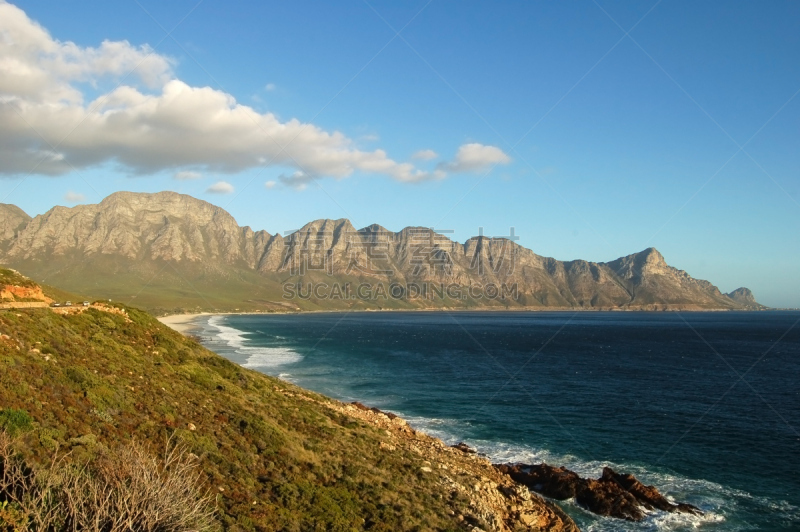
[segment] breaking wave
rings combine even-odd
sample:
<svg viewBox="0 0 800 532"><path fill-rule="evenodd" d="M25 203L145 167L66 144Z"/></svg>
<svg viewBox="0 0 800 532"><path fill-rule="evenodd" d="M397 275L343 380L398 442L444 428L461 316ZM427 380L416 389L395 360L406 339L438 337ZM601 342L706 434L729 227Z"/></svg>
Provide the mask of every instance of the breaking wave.
<svg viewBox="0 0 800 532"><path fill-rule="evenodd" d="M208 320L208 325L217 329L216 338L224 343L236 354L247 358L239 364L244 367L252 369L271 368L299 362L304 357L300 354L288 347L259 347L248 345L247 333L224 324L224 316L214 316Z"/></svg>
<svg viewBox="0 0 800 532"><path fill-rule="evenodd" d="M585 460L570 454L559 454L543 448L511 443L459 437L466 429L464 420L402 416L416 429L438 438L451 445L462 441L490 459L492 463L525 463L532 464L545 463L566 467L585 477L596 478L601 475L603 467L610 467L619 472L632 473L645 484L653 485L672 502L687 502L698 507L705 513L701 516L657 511L648 512L644 520L638 523L598 516L582 508L573 500L558 502L576 520L582 530L594 532L620 531L647 532L704 530L737 531L753 530L753 524L741 521L736 515L741 507L748 507L759 512L770 513L780 512L787 522L797 522L800 518L800 508L783 501L777 501L763 497L758 497L746 492L703 479L694 479L664 471L655 471L640 464Z"/></svg>

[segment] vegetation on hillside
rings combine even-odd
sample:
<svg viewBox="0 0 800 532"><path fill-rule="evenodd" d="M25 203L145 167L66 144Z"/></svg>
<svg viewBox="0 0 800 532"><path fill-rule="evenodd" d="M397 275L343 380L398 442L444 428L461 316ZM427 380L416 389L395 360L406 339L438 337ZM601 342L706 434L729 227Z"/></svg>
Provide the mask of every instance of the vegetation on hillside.
<svg viewBox="0 0 800 532"><path fill-rule="evenodd" d="M275 379L241 368L164 326L142 311L127 307L122 315L91 309L79 314L59 315L48 309L0 312L0 422L6 430L17 433L19 455L30 464L45 468L56 451L67 462L78 465L93 464L111 451L134 443L152 454L161 452L168 437L197 457L202 486L214 494L218 523L228 530L447 530L461 528L452 516L467 512L467 499L447 496L429 475L419 472L419 457L405 450L388 453L380 450L382 432L376 427L304 399L325 399Z"/></svg>
<svg viewBox="0 0 800 532"><path fill-rule="evenodd" d="M15 441L5 432L0 432L0 530L11 532L27 531L70 532L77 530L110 532L139 531L179 532L190 531L204 532L217 529L212 500L200 491L195 457L180 447L171 446L160 461L155 458L139 445L132 443L120 448L99 453L91 462L82 466L67 461L56 450L44 467L38 465L30 466L15 450ZM22 411L11 411L24 426L30 423L30 418Z"/></svg>
<svg viewBox="0 0 800 532"><path fill-rule="evenodd" d="M29 288L33 288L37 286L37 284L28 278L11 269L4 268L0 268L0 285L11 285Z"/></svg>

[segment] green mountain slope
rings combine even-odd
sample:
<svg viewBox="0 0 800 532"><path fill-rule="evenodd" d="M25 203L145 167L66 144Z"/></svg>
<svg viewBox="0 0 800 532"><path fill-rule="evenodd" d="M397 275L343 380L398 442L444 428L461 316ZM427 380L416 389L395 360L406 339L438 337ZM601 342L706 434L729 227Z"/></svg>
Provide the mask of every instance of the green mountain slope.
<svg viewBox="0 0 800 532"><path fill-rule="evenodd" d="M34 421L19 443L28 461L43 461L57 449L69 453L68 460L83 464L102 450L134 440L157 454L171 436L198 456L204 484L215 495L219 522L227 530L459 530L478 525L487 530L577 530L561 511L497 473L486 460L468 455L412 430L401 420L343 404L236 365L166 327L141 310L119 305L81 309L62 314L46 309L0 311L0 411L26 411Z"/></svg>

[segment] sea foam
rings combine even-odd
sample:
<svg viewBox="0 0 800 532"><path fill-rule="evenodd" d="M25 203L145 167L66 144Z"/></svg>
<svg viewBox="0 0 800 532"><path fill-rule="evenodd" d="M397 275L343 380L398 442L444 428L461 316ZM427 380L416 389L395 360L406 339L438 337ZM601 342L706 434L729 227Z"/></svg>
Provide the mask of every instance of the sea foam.
<svg viewBox="0 0 800 532"><path fill-rule="evenodd" d="M302 355L287 347L257 347L248 345L247 333L224 324L224 316L214 316L208 320L208 325L217 329L217 339L226 343L236 354L247 357L241 365L249 369L270 368L295 363L302 360Z"/></svg>
<svg viewBox="0 0 800 532"><path fill-rule="evenodd" d="M702 479L694 479L646 467L641 464L591 460L585 460L570 454L555 453L547 449L513 443L474 439L467 439L458 436L466 428L463 420L406 416L397 411L415 428L451 444L463 441L487 457L494 463L526 463L531 464L546 463L558 466L564 466L584 477L596 478L601 475L603 467L610 467L619 472L632 473L645 484L654 485L674 504L677 500L694 504L704 512L702 516L656 511L647 512L644 520L640 522L630 522L612 518L597 516L582 508L573 500L560 502L573 518L578 520L582 530L597 532L616 531L647 532L704 530L735 531L751 530L753 525L729 519L740 505L754 506L764 512L780 511L789 522L800 518L800 509L786 502L755 496L747 492Z"/></svg>

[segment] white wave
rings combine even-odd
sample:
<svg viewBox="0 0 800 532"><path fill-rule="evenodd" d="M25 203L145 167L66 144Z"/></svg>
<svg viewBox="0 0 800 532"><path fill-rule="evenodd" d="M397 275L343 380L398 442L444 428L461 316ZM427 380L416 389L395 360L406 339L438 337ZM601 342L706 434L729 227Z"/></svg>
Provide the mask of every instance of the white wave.
<svg viewBox="0 0 800 532"><path fill-rule="evenodd" d="M236 354L247 357L241 366L252 369L276 367L299 362L304 357L295 351L287 347L256 347L246 345L248 333L223 324L224 316L213 316L208 321L208 325L217 329L216 338L226 343Z"/></svg>
<svg viewBox="0 0 800 532"><path fill-rule="evenodd" d="M241 366L252 369L259 368L265 368L295 363L301 360L302 356L296 352L288 348L276 347L272 348L264 347L255 348L249 347L242 347L236 351L241 354L249 354L247 359Z"/></svg>
<svg viewBox="0 0 800 532"><path fill-rule="evenodd" d="M470 425L469 423L461 420L451 419L431 418L412 416L408 416L398 411L397 414L404 418L412 427L429 435L440 439L446 443L453 444L463 441L456 435L459 428L463 430L464 427Z"/></svg>
<svg viewBox="0 0 800 532"><path fill-rule="evenodd" d="M747 492L702 479L694 479L662 471L655 471L640 464L621 464L608 461L585 460L570 454L559 454L544 448L496 441L464 438L465 422L454 419L429 418L406 416L398 412L415 428L451 444L462 441L488 457L494 463L545 463L566 467L585 477L594 478L600 477L603 467L610 467L619 472L632 473L643 483L656 486L671 502L686 502L697 506L705 513L701 516L657 511L649 512L642 522L634 523L612 518L599 517L583 509L573 501L564 501L560 503L582 522L581 529L594 532L621 531L649 532L703 530L723 530L727 531L750 530L752 525L738 522L742 515L737 511L742 504L758 507L767 512L779 511L790 523L800 518L800 509L787 502L755 496Z"/></svg>

